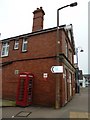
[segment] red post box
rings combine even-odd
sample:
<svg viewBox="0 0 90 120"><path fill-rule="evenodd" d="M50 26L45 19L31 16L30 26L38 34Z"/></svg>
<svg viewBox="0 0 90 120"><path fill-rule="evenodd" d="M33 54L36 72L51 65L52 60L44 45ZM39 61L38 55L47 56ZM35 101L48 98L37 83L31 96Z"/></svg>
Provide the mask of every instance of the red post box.
<svg viewBox="0 0 90 120"><path fill-rule="evenodd" d="M18 86L17 90L16 101L16 105L23 106L23 107L28 106L32 104L32 93L33 83L34 75L30 73L26 72L22 73L20 73L19 76Z"/></svg>

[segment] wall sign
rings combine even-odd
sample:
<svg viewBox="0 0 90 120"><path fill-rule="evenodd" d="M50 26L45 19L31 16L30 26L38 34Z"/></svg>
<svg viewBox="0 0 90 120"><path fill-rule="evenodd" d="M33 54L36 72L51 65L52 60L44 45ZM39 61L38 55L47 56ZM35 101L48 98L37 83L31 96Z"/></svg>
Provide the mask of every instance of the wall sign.
<svg viewBox="0 0 90 120"><path fill-rule="evenodd" d="M51 68L51 72L54 73L63 73L63 66L52 66Z"/></svg>
<svg viewBox="0 0 90 120"><path fill-rule="evenodd" d="M48 73L43 73L43 78L47 78L48 77Z"/></svg>
<svg viewBox="0 0 90 120"><path fill-rule="evenodd" d="M19 70L15 70L14 74L15 72L15 75L17 75L19 74Z"/></svg>

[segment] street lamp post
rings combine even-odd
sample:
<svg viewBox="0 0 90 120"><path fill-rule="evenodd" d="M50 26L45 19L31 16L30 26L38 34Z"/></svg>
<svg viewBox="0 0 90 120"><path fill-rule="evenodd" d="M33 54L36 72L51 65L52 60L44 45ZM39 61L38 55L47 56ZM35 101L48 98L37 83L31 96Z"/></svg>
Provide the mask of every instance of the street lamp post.
<svg viewBox="0 0 90 120"><path fill-rule="evenodd" d="M60 48L59 43L60 45L59 36L59 10L60 10L67 7L72 7L77 6L77 2L73 2L75 3L72 3L68 5L66 5L58 9L57 10L57 33L56 46L56 55L57 65L59 65L59 46ZM60 108L60 78L58 72L56 75L56 100L55 107L56 109Z"/></svg>
<svg viewBox="0 0 90 120"><path fill-rule="evenodd" d="M85 51L80 47L77 47L76 50L76 61L77 59L76 63L77 62L76 75L76 82L77 86L76 90L78 90L75 92L80 93L80 89L79 78L79 74L77 73L79 73L78 60L78 53L79 49L81 53L82 52Z"/></svg>

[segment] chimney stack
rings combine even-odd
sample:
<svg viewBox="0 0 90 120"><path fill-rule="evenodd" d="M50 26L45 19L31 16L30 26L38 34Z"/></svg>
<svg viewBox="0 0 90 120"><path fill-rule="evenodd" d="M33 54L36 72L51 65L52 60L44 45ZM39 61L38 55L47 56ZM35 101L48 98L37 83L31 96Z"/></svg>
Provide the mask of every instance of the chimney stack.
<svg viewBox="0 0 90 120"><path fill-rule="evenodd" d="M33 24L32 31L42 30L43 28L43 22L45 13L42 8L42 7L38 8L33 12L34 17L33 15Z"/></svg>

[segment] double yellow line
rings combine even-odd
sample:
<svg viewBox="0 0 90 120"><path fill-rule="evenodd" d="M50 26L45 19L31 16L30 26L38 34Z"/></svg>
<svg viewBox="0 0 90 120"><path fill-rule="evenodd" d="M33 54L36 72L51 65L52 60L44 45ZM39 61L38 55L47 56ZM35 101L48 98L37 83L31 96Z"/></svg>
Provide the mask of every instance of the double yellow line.
<svg viewBox="0 0 90 120"><path fill-rule="evenodd" d="M90 113L86 112L70 112L70 118L89 118L90 120Z"/></svg>

